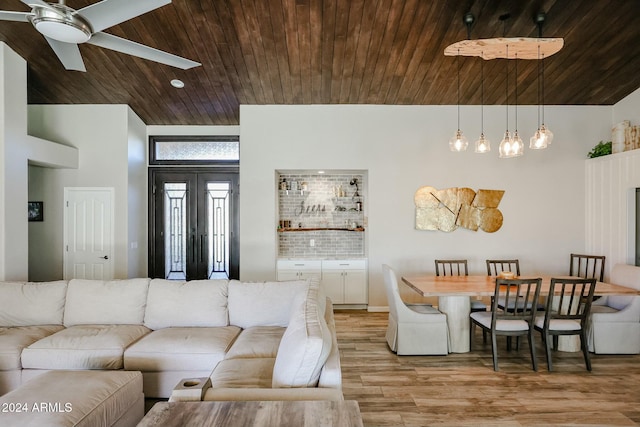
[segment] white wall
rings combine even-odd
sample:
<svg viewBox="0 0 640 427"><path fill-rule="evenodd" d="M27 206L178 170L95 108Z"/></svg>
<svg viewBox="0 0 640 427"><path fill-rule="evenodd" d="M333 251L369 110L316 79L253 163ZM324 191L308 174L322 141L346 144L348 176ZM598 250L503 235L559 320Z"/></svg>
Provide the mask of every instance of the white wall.
<svg viewBox="0 0 640 427"><path fill-rule="evenodd" d="M80 155L78 170L48 169L42 170L41 183L47 225L42 231L48 237L40 240L42 244L32 248L32 258L44 261L31 266L32 280L46 280L61 279L63 275L63 197L64 187L111 187L115 189L114 200L114 278L146 275L146 221L135 216L146 216L146 183L145 158L142 153L146 134L145 126L126 105L30 105L28 126L29 134L58 141L78 148ZM132 242L138 242L138 249L129 251ZM143 264L129 266L130 261Z"/></svg>
<svg viewBox="0 0 640 427"><path fill-rule="evenodd" d="M128 248L128 277L147 277L148 254L147 247L148 236L147 217L148 198L147 173L146 167L148 147L145 123L129 108L127 112L127 125L128 135L127 139L128 157Z"/></svg>
<svg viewBox="0 0 640 427"><path fill-rule="evenodd" d="M263 280L275 277L276 241L276 219L274 171L282 169L360 169L369 171L367 211L370 294L370 307L383 307L387 305L381 277L381 264L388 263L402 275L434 270L433 259L441 257L468 258L471 273L485 274L484 259L491 257L518 257L525 273L568 274L569 253L585 250L584 196L584 160L591 147L610 133L611 107L546 107L546 124L555 132L555 140L547 150L537 151L526 149L523 158L499 159L497 149L505 127L505 107L485 107L485 134L492 140L492 152L484 155L475 154L471 146L466 153L449 152L447 141L456 128L456 106L241 106L241 171L240 175L241 247L241 279L246 280ZM415 230L413 197L416 190L425 184L436 188L463 187L506 190L499 208L504 216L504 224L496 234L459 229L450 233ZM462 107L461 128L473 142L480 133L479 107ZM536 107L519 107L519 130L527 140L536 128Z"/></svg>
<svg viewBox="0 0 640 427"><path fill-rule="evenodd" d="M636 188L640 188L640 150L627 151L585 161L586 183L585 232L587 237L586 248L588 253L606 255L606 271L607 277L614 263L635 264L637 255L635 242L636 222ZM640 125L640 88L613 106L612 111L612 126L624 120L630 120L632 125ZM611 140L610 135L603 140Z"/></svg>
<svg viewBox="0 0 640 427"><path fill-rule="evenodd" d="M640 88L626 97L613 106L612 113L612 124L614 125L624 120L630 120L631 125L640 125Z"/></svg>
<svg viewBox="0 0 640 427"><path fill-rule="evenodd" d="M28 197L28 163L51 167L75 168L78 164L78 152L75 148L62 145L28 135L27 130L27 89L26 62L3 43L0 43L0 280L26 280L28 275L28 240L29 230L26 212Z"/></svg>

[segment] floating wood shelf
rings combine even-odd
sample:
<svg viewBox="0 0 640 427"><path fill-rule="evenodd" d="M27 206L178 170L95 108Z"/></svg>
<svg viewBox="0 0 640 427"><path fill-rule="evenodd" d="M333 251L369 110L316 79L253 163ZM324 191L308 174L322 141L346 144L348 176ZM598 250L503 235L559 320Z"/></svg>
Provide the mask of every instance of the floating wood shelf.
<svg viewBox="0 0 640 427"><path fill-rule="evenodd" d="M301 228L283 228L276 230L279 232L296 232L317 231L344 231L363 232L365 231L363 227L359 227L357 228Z"/></svg>

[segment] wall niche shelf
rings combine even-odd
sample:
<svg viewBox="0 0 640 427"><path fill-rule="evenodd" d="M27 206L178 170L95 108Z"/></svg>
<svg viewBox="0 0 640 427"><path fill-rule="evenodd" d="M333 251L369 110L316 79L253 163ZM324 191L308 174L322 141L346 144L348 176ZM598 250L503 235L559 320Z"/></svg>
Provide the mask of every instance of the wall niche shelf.
<svg viewBox="0 0 640 427"><path fill-rule="evenodd" d="M367 187L367 171L346 170L342 171L334 170L321 174L316 171L282 170L277 172L275 179L277 203L276 222L275 227L278 245L277 251L278 257L311 259L318 258L327 259L338 258L343 259L351 257L360 258L366 255L365 244L368 226L366 213Z"/></svg>
<svg viewBox="0 0 640 427"><path fill-rule="evenodd" d="M363 232L366 230L362 227L352 228L330 228L326 227L324 228L280 228L276 231L281 232L294 232L317 231L344 231L359 232Z"/></svg>

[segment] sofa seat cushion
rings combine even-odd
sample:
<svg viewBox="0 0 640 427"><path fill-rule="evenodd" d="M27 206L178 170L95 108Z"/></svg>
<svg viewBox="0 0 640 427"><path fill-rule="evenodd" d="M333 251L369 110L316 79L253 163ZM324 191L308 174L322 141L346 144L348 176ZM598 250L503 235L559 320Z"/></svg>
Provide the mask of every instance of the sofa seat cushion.
<svg viewBox="0 0 640 427"><path fill-rule="evenodd" d="M122 425L135 425L144 416L144 401L142 393L143 380L140 372L118 371L48 371L28 381L17 389L1 397L0 404L20 404L29 410L25 412L14 411L0 414L0 422L3 426L38 427L88 427Z"/></svg>
<svg viewBox="0 0 640 427"><path fill-rule="evenodd" d="M274 326L256 326L243 330L227 353L224 359L251 358L275 358L281 340L286 328Z"/></svg>
<svg viewBox="0 0 640 427"><path fill-rule="evenodd" d="M0 371L17 369L21 369L21 354L24 348L43 338L53 334L63 329L63 326L57 325L46 325L42 326L28 326L8 328L0 328Z"/></svg>
<svg viewBox="0 0 640 427"><path fill-rule="evenodd" d="M271 388L273 367L275 362L275 358L241 358L237 359L229 359L221 361L215 368L210 377L213 388Z"/></svg>
<svg viewBox="0 0 640 427"><path fill-rule="evenodd" d="M126 350L124 355L125 369L130 370L138 370L147 372L166 371L202 370L211 371L216 364L223 359L225 354L242 329L234 326L208 328L186 327L167 328L154 331L131 346Z"/></svg>
<svg viewBox="0 0 640 427"><path fill-rule="evenodd" d="M78 325L65 329L38 341L23 350L22 355L22 367L28 369L120 369L124 367L123 359L124 349L152 331L142 325Z"/></svg>

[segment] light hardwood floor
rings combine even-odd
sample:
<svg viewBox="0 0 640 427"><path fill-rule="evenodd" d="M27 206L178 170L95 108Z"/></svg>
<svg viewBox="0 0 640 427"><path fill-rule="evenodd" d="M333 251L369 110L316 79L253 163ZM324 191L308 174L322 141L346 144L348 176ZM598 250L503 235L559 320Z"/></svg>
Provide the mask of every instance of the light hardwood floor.
<svg viewBox="0 0 640 427"><path fill-rule="evenodd" d="M477 329L474 352L466 354L451 354L447 356L397 356L389 350L385 340L388 313L369 313L363 310L336 310L335 316L342 366L344 399L358 400L365 426L540 426L544 425L605 426L627 426L640 425L640 355L592 355L592 372L586 371L582 353L553 352L554 371L548 373L540 336L536 334L538 373L532 370L528 345L525 339L518 350L507 351L505 338L499 339L499 372L493 371L490 343L482 344L482 334Z"/></svg>

